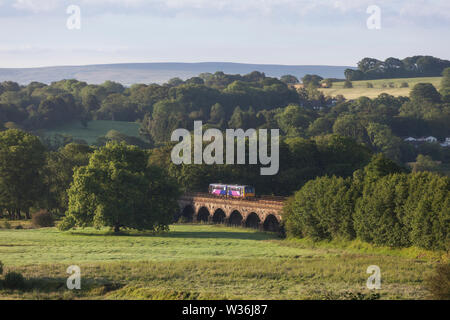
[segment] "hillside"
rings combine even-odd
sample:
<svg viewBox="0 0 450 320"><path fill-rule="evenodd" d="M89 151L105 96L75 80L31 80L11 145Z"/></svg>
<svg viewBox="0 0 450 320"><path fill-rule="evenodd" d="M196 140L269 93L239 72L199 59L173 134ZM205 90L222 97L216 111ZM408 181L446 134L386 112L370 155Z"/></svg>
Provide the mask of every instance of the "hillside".
<svg viewBox="0 0 450 320"><path fill-rule="evenodd" d="M288 74L294 75L300 79L306 74L317 74L325 78L344 78L344 71L349 66L316 66L253 64L213 62L206 63L143 63L121 64L94 65L82 66L64 66L33 68L0 68L0 81L5 81L9 80L17 82L21 84L27 84L33 81L43 82L48 84L54 81L65 79L75 79L94 84L98 84L112 79L125 85L130 85L134 83L163 83L174 77L178 77L184 80L205 72L215 73L217 71L222 71L228 74L247 74L253 71L257 71L264 72L267 76L278 77Z"/></svg>
<svg viewBox="0 0 450 320"><path fill-rule="evenodd" d="M332 88L322 89L318 89L321 91L327 96L333 96L342 95L348 99L355 99L364 96L371 98L375 98L382 93L387 93L394 96L408 96L411 89L418 83L431 83L439 90L440 88L442 77L424 77L422 78L411 78L389 79L370 80L352 81L353 88L344 88L344 82L334 82ZM408 87L401 88L401 83L408 83ZM373 88L368 88L367 85L369 83L373 84ZM393 87L388 86L392 83Z"/></svg>

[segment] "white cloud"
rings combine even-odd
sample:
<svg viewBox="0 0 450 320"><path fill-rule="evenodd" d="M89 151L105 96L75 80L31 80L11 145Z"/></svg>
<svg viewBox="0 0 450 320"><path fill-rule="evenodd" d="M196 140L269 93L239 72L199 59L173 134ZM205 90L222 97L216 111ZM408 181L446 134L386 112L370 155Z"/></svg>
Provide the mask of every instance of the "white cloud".
<svg viewBox="0 0 450 320"><path fill-rule="evenodd" d="M31 11L36 13L41 12L46 12L51 11L57 8L60 4L58 0L15 0L13 4L13 7L20 10L26 10Z"/></svg>
<svg viewBox="0 0 450 320"><path fill-rule="evenodd" d="M439 18L450 19L450 1L446 0L326 0L0 0L0 4L9 3L13 8L34 13L49 12L71 4L77 4L83 7L95 8L97 13L117 11L130 10L151 15L163 12L168 13L188 13L196 15L220 14L225 15L241 14L246 15L276 15L282 17L286 15L302 15L318 13L333 13L333 11L349 13L364 13L368 6L375 4L381 7L383 13L398 19L419 18Z"/></svg>

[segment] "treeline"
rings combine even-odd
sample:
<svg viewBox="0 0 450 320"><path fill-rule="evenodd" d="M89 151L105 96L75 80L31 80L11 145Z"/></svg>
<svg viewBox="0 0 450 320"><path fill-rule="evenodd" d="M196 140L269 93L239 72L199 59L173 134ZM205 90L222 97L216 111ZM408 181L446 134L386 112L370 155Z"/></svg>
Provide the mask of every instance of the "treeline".
<svg viewBox="0 0 450 320"><path fill-rule="evenodd" d="M252 106L255 110L268 109L278 106L284 106L290 103L299 103L299 97L296 91L291 89L283 82L275 78L266 77L263 73L255 72L243 76L237 75L226 75L220 72L213 74L205 74L183 81L176 78L163 85L151 84L137 84L127 88L118 83L108 81L100 85L94 85L75 80L62 80L48 85L41 83L33 82L26 86L21 86L14 82L7 81L0 84L0 126L7 128L19 127L28 130L33 130L52 127L76 120L85 123L90 120L134 121L143 119L145 115L153 116L158 121L158 113L169 111L183 114L180 120L192 118L209 120L210 107L218 102L224 109L225 113L230 116L236 106Z"/></svg>
<svg viewBox="0 0 450 320"><path fill-rule="evenodd" d="M172 144L151 150L150 163L168 169L168 175L176 179L180 187L185 191L206 192L210 183L215 182L246 184L253 185L259 195L290 195L301 187L308 181L318 176L327 175L350 176L356 168L363 168L370 160L372 153L370 149L356 142L353 139L331 134L311 139L306 139L298 137L290 138L282 138L279 145L280 165L278 174L271 176L265 176L260 173L261 165L250 165L246 156L246 164L222 165L190 164L174 165L171 160ZM227 154L224 147L224 160Z"/></svg>
<svg viewBox="0 0 450 320"><path fill-rule="evenodd" d="M310 181L289 200L284 212L286 229L289 236L319 240L345 239L349 240L357 238L374 244L395 247L408 247L413 245L427 249L449 250L450 246L450 178L428 172L416 173L406 173L394 163L380 155L376 155L365 169L355 171L352 177L346 178L333 176L321 177Z"/></svg>
<svg viewBox="0 0 450 320"><path fill-rule="evenodd" d="M49 213L53 216L66 216L60 227L64 229L91 226L111 226L118 232L122 227L142 230L166 230L177 210L177 201L180 190L175 180L168 176L165 169L149 164L149 151L122 143L112 142L100 148L79 144L69 144L57 151L48 151L36 136L16 129L0 132L0 218L5 217L16 220L25 218L30 219L32 210L44 209L38 214Z"/></svg>
<svg viewBox="0 0 450 320"><path fill-rule="evenodd" d="M385 79L394 78L423 77L436 77L441 76L444 69L450 67L450 61L437 58L430 56L412 56L401 60L396 58L391 57L383 61L373 58L365 58L358 62L358 70L346 69L345 73L346 79L350 81L363 80Z"/></svg>

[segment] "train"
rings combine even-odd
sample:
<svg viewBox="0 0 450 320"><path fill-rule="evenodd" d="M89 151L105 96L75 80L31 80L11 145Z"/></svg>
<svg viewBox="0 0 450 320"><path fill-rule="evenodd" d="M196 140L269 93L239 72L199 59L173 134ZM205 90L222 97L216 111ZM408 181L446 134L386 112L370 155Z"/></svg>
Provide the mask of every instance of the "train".
<svg viewBox="0 0 450 320"><path fill-rule="evenodd" d="M208 193L215 196L220 197L227 197L242 199L251 199L255 198L256 194L254 186L244 185L234 185L222 184L216 183L218 184L210 184L209 186Z"/></svg>

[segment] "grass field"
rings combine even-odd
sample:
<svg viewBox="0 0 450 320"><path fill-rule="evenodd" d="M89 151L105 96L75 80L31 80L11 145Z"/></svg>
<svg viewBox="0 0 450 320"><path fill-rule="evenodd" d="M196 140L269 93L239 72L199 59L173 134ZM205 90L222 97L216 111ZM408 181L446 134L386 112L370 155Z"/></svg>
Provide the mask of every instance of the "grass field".
<svg viewBox="0 0 450 320"><path fill-rule="evenodd" d="M424 77L422 78L411 78L389 79L354 81L352 83L354 87L349 89L343 88L345 82L334 82L332 88L320 89L326 96L333 96L342 95L348 99L355 99L364 96L371 98L375 98L382 93L387 93L394 96L408 96L411 89L418 83L432 83L439 91L442 77ZM408 83L408 87L404 88L400 88L400 84L404 82ZM367 88L367 83L372 83L374 88ZM394 87L390 88L388 83L393 83ZM383 89L383 85L388 86Z"/></svg>
<svg viewBox="0 0 450 320"><path fill-rule="evenodd" d="M366 244L353 242L345 247L340 244L315 244L301 240L280 240L276 235L247 229L205 225L172 225L168 234L156 235L136 232L120 235L113 235L107 230L86 229L62 233L54 228L22 230L0 230L0 260L5 264L5 271L21 272L27 278L27 289L19 291L0 290L0 298L5 299L218 299L331 299L354 298L359 293L361 297L372 297L371 293L365 286L368 276L365 269L372 264L381 267L382 289L377 291L382 299L423 299L428 295L423 285L424 278L431 270L435 259L439 258L438 254L425 255L419 252L370 247ZM66 268L71 265L80 265L82 276L82 289L78 291L66 290Z"/></svg>
<svg viewBox="0 0 450 320"><path fill-rule="evenodd" d="M86 141L87 143L92 144L96 142L97 138L106 135L107 132L111 130L115 130L129 136L139 137L139 124L134 122L111 121L103 120L97 120L89 122L86 128L82 126L81 122L78 121L45 131L45 136L51 136L55 134L65 135L69 135L76 139L81 139Z"/></svg>

